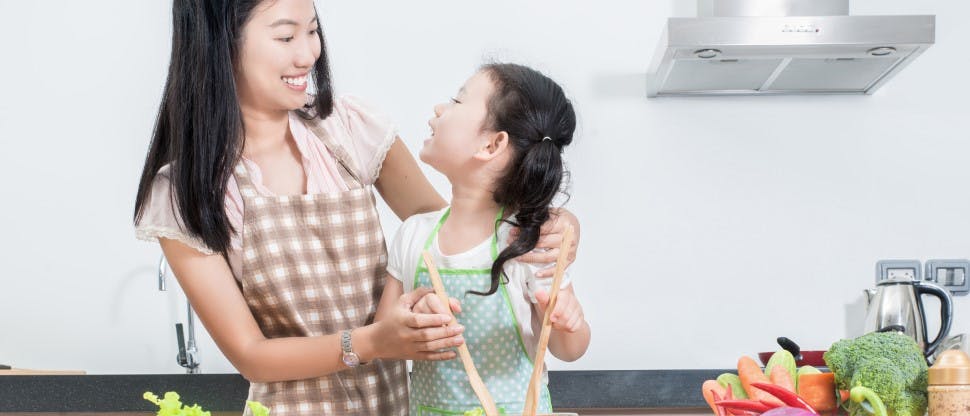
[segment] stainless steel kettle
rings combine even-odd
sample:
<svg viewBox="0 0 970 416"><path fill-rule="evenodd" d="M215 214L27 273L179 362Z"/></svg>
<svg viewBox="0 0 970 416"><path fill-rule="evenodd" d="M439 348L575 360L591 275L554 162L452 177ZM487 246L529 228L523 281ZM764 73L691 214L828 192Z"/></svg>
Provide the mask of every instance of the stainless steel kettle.
<svg viewBox="0 0 970 416"><path fill-rule="evenodd" d="M877 283L877 288L864 290L867 298L867 312L864 329L866 333L891 329L898 330L915 339L917 343L923 350L925 356L930 356L948 335L952 321L952 298L947 290L932 283L902 277L883 280ZM922 299L922 295L931 295L939 298L941 305L941 323L939 332L933 340L927 343L926 317Z"/></svg>

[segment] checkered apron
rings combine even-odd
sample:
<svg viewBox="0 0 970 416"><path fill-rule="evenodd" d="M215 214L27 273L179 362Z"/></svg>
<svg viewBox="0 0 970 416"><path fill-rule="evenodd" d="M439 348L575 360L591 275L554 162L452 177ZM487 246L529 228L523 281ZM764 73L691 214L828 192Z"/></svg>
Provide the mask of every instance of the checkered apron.
<svg viewBox="0 0 970 416"><path fill-rule="evenodd" d="M360 327L372 322L383 288L386 264L386 249L371 187L363 185L357 174L350 167L350 159L345 150L324 131L311 124L311 128L340 164L342 177L351 189L347 191L308 195L267 197L258 194L244 165L239 163L234 172L244 203L241 291L266 338L318 336ZM273 416L306 415L405 415L408 409L406 369L403 361L375 360L369 363L318 378L281 382L251 383L248 399L260 402L269 408Z"/></svg>

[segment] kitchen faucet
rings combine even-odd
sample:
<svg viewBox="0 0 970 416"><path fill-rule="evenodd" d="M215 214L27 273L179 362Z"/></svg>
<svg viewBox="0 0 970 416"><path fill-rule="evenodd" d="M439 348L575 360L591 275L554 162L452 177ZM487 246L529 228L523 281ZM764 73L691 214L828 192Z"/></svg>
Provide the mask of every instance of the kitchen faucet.
<svg viewBox="0 0 970 416"><path fill-rule="evenodd" d="M177 363L186 369L186 373L191 374L195 374L200 373L199 365L198 350L195 337L194 315L191 304L186 298L186 306L188 329L188 342L186 343L184 337L182 323L175 323L178 348ZM158 291L167 291L166 278L167 272L169 268L165 256L161 255L158 265Z"/></svg>

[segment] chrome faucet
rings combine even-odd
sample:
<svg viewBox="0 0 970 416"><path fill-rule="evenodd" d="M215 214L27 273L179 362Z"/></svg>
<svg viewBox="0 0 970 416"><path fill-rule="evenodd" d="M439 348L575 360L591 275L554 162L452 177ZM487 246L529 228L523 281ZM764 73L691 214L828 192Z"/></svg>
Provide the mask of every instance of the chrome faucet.
<svg viewBox="0 0 970 416"><path fill-rule="evenodd" d="M186 299L186 307L188 330L188 342L186 343L184 337L182 323L175 323L178 347L177 363L186 369L186 373L191 374L196 374L201 372L199 368L200 363L198 355L198 350L195 337L194 313L190 302ZM159 291L167 291L166 278L169 269L168 264L164 255L161 255L158 265L158 287Z"/></svg>

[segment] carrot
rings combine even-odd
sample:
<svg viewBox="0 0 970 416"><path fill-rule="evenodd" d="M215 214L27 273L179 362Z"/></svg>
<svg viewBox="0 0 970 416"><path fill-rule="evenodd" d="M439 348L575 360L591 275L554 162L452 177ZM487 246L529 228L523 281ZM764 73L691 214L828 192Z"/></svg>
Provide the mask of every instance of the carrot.
<svg viewBox="0 0 970 416"><path fill-rule="evenodd" d="M760 366L751 358L747 356L741 356L738 361L738 375L744 389L750 399L758 400L762 400L768 403L775 404L781 407L784 403L774 396L752 386L752 383L771 383L771 380L765 375Z"/></svg>
<svg viewBox="0 0 970 416"><path fill-rule="evenodd" d="M706 402L708 403L715 415L721 415L717 409L719 407L715 405L715 392L718 398L723 398L726 394L726 388L722 386L715 380L707 380L702 385L702 392Z"/></svg>
<svg viewBox="0 0 970 416"><path fill-rule="evenodd" d="M770 371L770 378L771 382L790 391L794 393L795 391L795 386L793 384L793 379L791 375L788 370L784 367L780 365L775 365Z"/></svg>
<svg viewBox="0 0 970 416"><path fill-rule="evenodd" d="M819 412L835 410L837 408L836 397L836 390L834 378L834 373L821 373L819 374L803 374L799 376L798 383L798 395L801 397Z"/></svg>

